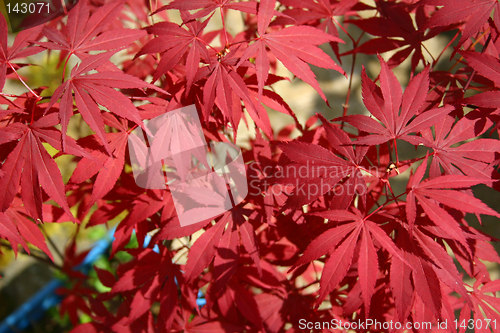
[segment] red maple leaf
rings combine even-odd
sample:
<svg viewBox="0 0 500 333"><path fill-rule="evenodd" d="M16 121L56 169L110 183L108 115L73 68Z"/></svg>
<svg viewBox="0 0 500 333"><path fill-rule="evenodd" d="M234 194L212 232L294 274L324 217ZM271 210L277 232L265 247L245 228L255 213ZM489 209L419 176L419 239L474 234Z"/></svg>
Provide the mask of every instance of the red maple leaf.
<svg viewBox="0 0 500 333"><path fill-rule="evenodd" d="M98 149L94 149L99 146L96 145L97 141L94 136L88 136L78 142L84 147L92 149L89 157L85 157L81 159L71 177L70 182L75 183L82 183L97 174L90 199L86 204L88 209L98 200L104 197L110 191L117 182L124 166L128 135L128 128L125 120L120 122L110 114L103 114L104 119L108 124L112 124L120 131L117 133L105 133L106 138L112 151L111 156L102 152Z"/></svg>
<svg viewBox="0 0 500 333"><path fill-rule="evenodd" d="M125 89L136 88L150 88L168 94L163 90L151 84L149 84L137 78L119 71L100 71L96 73L88 74L86 73L97 68L104 63L112 55L109 53L102 53L94 56L89 56L82 60L80 64L72 69L70 78L58 87L51 98L48 108L52 107L60 98L59 107L59 117L62 128L62 132L66 133L69 120L73 114L73 92L76 106L85 121L94 130L108 152L111 153L111 149L105 136L104 125L99 105L103 106L113 113L121 117L132 121L142 127L142 120L136 108L128 97L117 91L113 88ZM63 149L65 149L66 140L66 136L63 136Z"/></svg>
<svg viewBox="0 0 500 333"><path fill-rule="evenodd" d="M427 30L427 24L428 20L423 6L418 6L415 15L417 28L414 25L413 20L410 15L413 7L411 4L382 2L377 2L379 12L381 16L348 21L369 34L380 37L371 39L359 46L341 55L345 55L359 52L371 54L383 53L397 49L398 51L392 55L388 61L389 67L394 67L400 64L412 54L411 61L411 67L414 71L421 60L425 65L426 61L423 53L425 49L423 42L433 38L445 29L441 27L434 27Z"/></svg>
<svg viewBox="0 0 500 333"><path fill-rule="evenodd" d="M107 29L120 10L123 3L119 1L111 2L99 8L89 16L90 8L86 1L80 1L75 7L70 10L67 22L60 30L47 26L43 30L44 35L48 38L49 42L39 42L38 44L48 49L59 50L66 51L69 55L74 54L81 59L85 58L90 51L103 50L117 52L118 50L127 46L145 35L144 31L132 29Z"/></svg>
<svg viewBox="0 0 500 333"><path fill-rule="evenodd" d="M492 13L493 9L498 13L500 10L500 5L497 0L468 0L464 1L446 0L427 0L423 3L427 5L444 6L433 14L427 25L427 28L431 28L441 26L445 26L463 22L462 31L462 36L458 45L462 44L480 30Z"/></svg>
<svg viewBox="0 0 500 333"><path fill-rule="evenodd" d="M406 213L409 225L410 231L414 230L416 217L416 204L415 199L418 199L419 204L428 216L439 229L443 236L459 241L467 248L467 236L461 228L454 217L438 204L439 203L451 208L464 212L478 214L485 214L499 217L500 215L485 204L480 200L465 192L460 191L457 189L466 189L484 182L484 180L458 175L446 175L422 181L425 172L427 167L427 156L408 183L408 190L406 208Z"/></svg>
<svg viewBox="0 0 500 333"><path fill-rule="evenodd" d="M355 143L360 144L377 145L392 140L401 139L417 145L422 141L418 137L408 135L430 127L442 117L451 111L452 107L447 105L443 107L424 111L422 110L429 87L429 68L412 78L403 95L400 84L384 60L379 55L379 60L381 64L380 81L380 88L375 85L368 77L364 69L362 75L363 101L370 113L378 119L380 123L370 117L362 115L353 115L343 118L348 122L360 130L372 134L359 138Z"/></svg>
<svg viewBox="0 0 500 333"><path fill-rule="evenodd" d="M182 0L173 0L170 4L163 6L155 11L157 13L164 10L173 9L177 9L182 11L193 10L199 10L192 14L190 18L200 18L205 16L213 12L218 8L222 11L223 10L231 9L252 14L256 14L256 3L248 1L242 2L238 2L234 0L196 0L187 2Z"/></svg>
<svg viewBox="0 0 500 333"><path fill-rule="evenodd" d="M18 33L11 47L9 47L7 42L8 32L7 23L3 15L0 18L0 89L3 89L7 75L13 72L24 65L12 62L16 59L27 57L38 53L43 49L32 45L29 43L38 38L40 34L41 27L38 27L22 31Z"/></svg>
<svg viewBox="0 0 500 333"><path fill-rule="evenodd" d="M282 16L278 18L278 21L300 25L313 25L336 38L339 38L339 34L337 28L339 26L344 29L335 17L349 14L353 6L359 7L364 6L356 0L338 1L320 0L316 2L311 2L305 5L303 1L297 0L282 0L279 2L291 8L284 11ZM330 45L340 61L338 42L330 42Z"/></svg>
<svg viewBox="0 0 500 333"><path fill-rule="evenodd" d="M422 137L425 141L425 145L434 151L430 168L430 177L436 177L441 175L441 167L445 174L452 175L456 174L460 175L464 174L479 179L489 180L494 172L494 163L496 154L500 151L500 143L498 140L485 138L471 139L480 136L490 126L490 122L485 119L476 111L470 113L456 122L454 117L448 116L442 118L440 122L436 123L434 132L430 129L425 129L421 131Z"/></svg>
<svg viewBox="0 0 500 333"><path fill-rule="evenodd" d="M270 67L267 49L289 70L295 75L313 87L326 102L326 97L319 86L314 74L310 69L308 64L330 69L334 69L343 74L345 72L334 61L321 50L317 46L330 41L343 43L340 39L325 33L320 30L307 26L292 26L276 31L266 32L274 15L275 0L265 0L260 3L258 14L258 36L256 40L248 46L241 57L240 64L250 58L255 56L255 69L257 74L259 93L261 95L264 84L266 84Z"/></svg>
<svg viewBox="0 0 500 333"><path fill-rule="evenodd" d="M293 189L290 194L289 198L285 207L293 207L311 202L330 191L338 182L349 175L352 170L351 164L327 149L315 144L296 141L285 143L278 145L284 154L291 163L287 162L282 163L284 172L274 181L285 186L291 185ZM297 170L304 169L308 171L301 175L297 175ZM314 191L308 190L314 186ZM292 170L292 173L286 170Z"/></svg>
<svg viewBox="0 0 500 333"><path fill-rule="evenodd" d="M4 174L0 180L0 185L5 190L0 193L0 211L4 211L8 208L18 191L19 183L21 187L21 196L26 210L34 219L43 221L42 204L45 200L43 196L42 189L58 204L62 207L69 218L73 219L66 198L65 187L58 167L41 142L51 143L54 147L61 149L60 142L61 132L51 127L57 123L57 116L52 113L34 122L30 125L16 124L12 126L17 133L13 140L18 140L15 147L4 162L2 169ZM83 149L76 144L73 139L67 138L67 152L79 156L87 156Z"/></svg>
<svg viewBox="0 0 500 333"><path fill-rule="evenodd" d="M403 253L394 243L384 230L357 211L353 213L341 210L335 210L314 213L310 214L321 217L337 223L331 228L322 233L312 240L303 255L292 268L305 264L328 253L329 255L324 267L320 285L320 294L315 304L320 304L331 291L343 280L351 266L355 250L359 247L358 270L366 312L369 312L371 298L373 294L378 273L377 254L373 241L374 240L390 253L407 264L403 257Z"/></svg>
<svg viewBox="0 0 500 333"><path fill-rule="evenodd" d="M161 22L147 28L148 33L158 35L158 36L147 43L139 52L136 56L137 57L143 54L157 53L161 53L161 58L158 64L153 77L153 82L159 79L162 75L167 73L179 63L183 56L187 53L186 62L186 68L187 90L189 91L199 67L200 60L208 61L209 57L206 44L203 38L203 31L209 21L209 18L202 22L194 21L186 24L188 31L177 24L170 22Z"/></svg>
<svg viewBox="0 0 500 333"><path fill-rule="evenodd" d="M37 223L34 223L31 219L27 217L19 199L15 198L13 204L4 212L0 212L0 225L3 227L0 233L1 237L6 239L11 243L13 252L17 255L18 251L18 245L22 245L23 249L28 253L30 253L29 243L36 247L45 253L49 258L53 259L52 254L48 248L44 236Z"/></svg>
<svg viewBox="0 0 500 333"><path fill-rule="evenodd" d="M462 53L467 62L477 73L493 82L495 89L490 86L485 87L486 91L467 98L463 101L470 104L482 107L495 109L500 108L500 61L496 58L488 54L473 52L470 51Z"/></svg>
<svg viewBox="0 0 500 333"><path fill-rule="evenodd" d="M236 71L234 66L237 61L233 52L218 61L211 61L209 67L204 69L210 73L205 83L203 93L204 110L205 118L207 118L214 104L214 102L229 120L235 131L235 136L243 113L240 101L243 101L246 109L258 127L269 137L273 137L271 126L267 112L258 99L256 95L251 91L238 71ZM271 98L265 99L260 100L270 102Z"/></svg>

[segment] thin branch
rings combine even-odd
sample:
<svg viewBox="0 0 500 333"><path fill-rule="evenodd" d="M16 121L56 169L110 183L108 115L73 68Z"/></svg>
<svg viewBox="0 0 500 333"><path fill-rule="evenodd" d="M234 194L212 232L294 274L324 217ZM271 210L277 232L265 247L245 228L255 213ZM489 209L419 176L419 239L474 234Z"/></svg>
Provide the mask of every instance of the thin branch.
<svg viewBox="0 0 500 333"><path fill-rule="evenodd" d="M41 229L45 237L50 244L53 248L56 253L60 259L64 262L64 256L60 251L58 247L57 247L55 243L43 227L39 228Z"/></svg>
<svg viewBox="0 0 500 333"><path fill-rule="evenodd" d="M31 257L52 267L60 271L63 271L63 268L55 263L47 257L47 255L41 252L32 249L29 253L23 249L19 249L17 252L24 255ZM6 243L2 241L0 241L0 246L2 246L10 250L14 251L13 247L9 244Z"/></svg>

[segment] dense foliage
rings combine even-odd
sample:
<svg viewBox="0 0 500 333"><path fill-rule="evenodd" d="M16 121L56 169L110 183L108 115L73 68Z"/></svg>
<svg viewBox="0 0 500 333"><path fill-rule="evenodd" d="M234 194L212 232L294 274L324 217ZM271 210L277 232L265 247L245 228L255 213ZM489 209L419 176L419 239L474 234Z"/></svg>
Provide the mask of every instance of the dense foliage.
<svg viewBox="0 0 500 333"><path fill-rule="evenodd" d="M15 96L4 89L0 97L0 235L15 250L30 251L28 243L52 257L38 224L71 221L88 228L103 224L116 228L107 269L94 267L103 288L92 288L85 274L73 270L85 257L70 243L62 269L70 278L69 287L60 291L64 296L61 314L67 312L76 332L223 332L260 332L301 331L300 320L315 322L374 320L382 322L449 322L448 331L455 331L452 320L487 319L500 321L499 281L492 281L486 262L500 263L492 237L472 227L488 215L498 218L499 214L476 197L475 187L499 189L500 43L500 3L496 0L402 0L398 1L318 0L176 0L162 5L154 1L81 0L67 15L18 33L12 43L8 43L7 23L0 18L0 86L11 80L25 84L26 92ZM168 190L144 190L134 183L127 148L127 137L142 121L195 103L208 140L236 142L243 124L255 133L244 150L250 193L242 204L212 220L180 228ZM362 69L362 95L367 114L349 107L351 84L343 108L333 120L317 114L302 125L286 102L272 87L287 78L278 75L277 68L284 66L289 73L313 87L324 101L328 102L310 65L341 73L351 82L360 64L354 59L361 54L379 54L380 74ZM18 71L37 66L37 54L57 55L63 70L57 89L30 86ZM286 114L294 122L277 132L269 120L268 108ZM78 164L65 184L57 161L67 154ZM399 82L392 69L409 59L408 84ZM445 39L440 56L430 54L423 42L438 38ZM89 130L83 138L67 135L70 123L88 124ZM227 16L238 12L242 30L228 29ZM394 178L405 176L406 189L398 193L393 188ZM401 147L414 147L411 158L402 158ZM206 306L195 305L199 290L206 297ZM340 62L352 61L352 72L344 73ZM131 255L125 260L116 258L123 251ZM484 325L475 332L493 331ZM392 331L370 328L371 333ZM91 321L81 323L82 313Z"/></svg>

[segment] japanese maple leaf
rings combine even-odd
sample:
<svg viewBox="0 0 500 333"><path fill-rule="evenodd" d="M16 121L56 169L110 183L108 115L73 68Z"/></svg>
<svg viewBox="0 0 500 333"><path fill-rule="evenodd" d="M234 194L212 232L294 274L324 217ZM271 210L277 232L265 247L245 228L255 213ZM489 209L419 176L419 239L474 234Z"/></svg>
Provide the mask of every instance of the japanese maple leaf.
<svg viewBox="0 0 500 333"><path fill-rule="evenodd" d="M149 248L145 249L138 248L135 252L136 259L130 263L127 270L123 272L117 281L113 285L110 293L117 295L125 295L130 298L128 316L119 317L117 322L113 324L113 330L123 331L125 327L138 320L142 320L143 315L150 313L151 306L157 301L160 306L160 311L159 316L166 325L171 325L175 318L176 310L175 308L178 300L178 289L177 284L183 281L182 276L179 272L177 266L172 263L172 254L166 249L162 249L156 252Z"/></svg>
<svg viewBox="0 0 500 333"><path fill-rule="evenodd" d="M214 275L216 282L214 288L216 293L225 288L228 281L232 279L240 280L252 279L251 274L261 278L262 283L261 288L265 285L267 279L262 276L262 269L257 240L255 236L255 230L250 220L259 214L250 215L250 211L236 208L232 212L232 222L229 223L227 229L220 240L217 245L216 254L214 261ZM252 272L245 271L239 264L243 255L240 249L240 243L255 265L252 268ZM273 286L272 289L280 289L280 286ZM276 290L283 294L287 293L283 290Z"/></svg>
<svg viewBox="0 0 500 333"><path fill-rule="evenodd" d="M458 321L460 329L459 328L459 333L465 333L467 330L467 326L470 320L482 320L487 319L492 321L496 321L500 320L500 316L496 310L500 307L499 297L495 297L500 290L500 280L495 280L491 281L484 275L476 279L472 287L471 295L472 305L468 304L464 304L459 317ZM488 332L490 328L486 328L483 332ZM463 324L465 320L466 325ZM472 313L472 319L471 316L471 309Z"/></svg>
<svg viewBox="0 0 500 333"><path fill-rule="evenodd" d="M494 9L498 13L500 10L500 3L496 0L462 0L458 1L454 0L427 0L422 2L427 5L444 6L435 12L430 19L427 25L427 28L431 28L441 26L445 26L454 24L458 22L465 22L461 28L462 32L462 36L459 42L459 46L480 30L483 25L487 22Z"/></svg>
<svg viewBox="0 0 500 333"><path fill-rule="evenodd" d="M244 79L245 84L249 90L250 95L254 97L254 100L259 101L266 106L272 109L280 112L290 116L298 123L298 121L294 112L281 96L272 90L266 89L262 90L262 95L258 95L258 84L256 75L253 75ZM277 82L286 80L286 78L271 74L270 73L268 82L270 85Z"/></svg>
<svg viewBox="0 0 500 333"><path fill-rule="evenodd" d="M496 58L487 54L468 51L470 52L462 52L463 55L467 62L477 73L493 82L496 89L488 87L488 91L477 94L467 98L464 101L471 104L486 108L500 108L500 61Z"/></svg>
<svg viewBox="0 0 500 333"><path fill-rule="evenodd" d="M279 207L283 205L287 198L285 191L273 191L274 186L277 187L282 185L280 184L269 184L266 180L273 175L267 170L275 170L277 163L272 160L272 148L258 131L255 138L252 142L254 148L248 152L249 156L244 156L244 160L254 160L255 162L250 165L247 171L248 178L253 180L249 183L259 189L255 194L250 191L249 195L254 196L260 201L263 208L262 215L264 215L267 223L272 224L275 219L273 207Z"/></svg>
<svg viewBox="0 0 500 333"><path fill-rule="evenodd" d="M12 249L17 257L18 245L22 245L25 250L28 250L28 247L18 230L15 223L3 212L0 212L0 223L2 226L2 230L0 230L0 238L6 239L12 245Z"/></svg>
<svg viewBox="0 0 500 333"><path fill-rule="evenodd" d="M136 235L139 242L143 242L150 227L150 223L147 219L156 219L159 226L159 230L153 237L153 241L158 242L188 236L207 225L212 219L212 218L187 226L181 228L174 206L172 197L168 191L162 190L151 190L144 192L144 190L137 187L132 176L126 173L122 173L120 177L121 186L115 186L113 193L120 192L120 202L112 201L102 202L98 211L92 215L90 223L93 225L100 224L114 216L124 211L130 212L126 218L119 224L115 233L115 238L112 249L113 254L122 249L129 243L131 233L135 230Z"/></svg>
<svg viewBox="0 0 500 333"><path fill-rule="evenodd" d="M349 20L348 22L356 25L369 34L380 37L371 39L359 46L341 55L345 55L360 52L370 54L384 53L396 49L403 48L392 55L388 62L390 67L396 66L403 62L413 52L411 59L411 65L413 72L421 60L425 65L425 59L423 55L423 42L434 37L444 30L440 27L429 29L426 28L427 20L423 6L417 7L416 20L417 28L415 28L409 11L412 7L399 3L377 2L381 16L355 20Z"/></svg>
<svg viewBox="0 0 500 333"><path fill-rule="evenodd" d="M406 206L405 208L410 231L415 228L416 218L416 198L423 210L430 219L441 231L444 237L456 240L463 244L467 248L469 247L466 239L468 235L461 229L459 224L455 218L446 210L438 204L441 204L453 209L466 213L485 214L499 217L500 215L485 204L480 200L458 189L466 189L485 181L461 175L447 175L421 181L427 168L427 156L424 161L417 169L415 173L410 179L407 186L408 190Z"/></svg>
<svg viewBox="0 0 500 333"><path fill-rule="evenodd" d="M414 288L414 293L413 298L414 302L420 301L422 305L420 305L430 313L431 318L439 319L442 318L442 312L444 300L442 287L439 278L434 270L434 266L432 262L418 256L410 254L406 256L408 263L414 267L412 270L412 277Z"/></svg>
<svg viewBox="0 0 500 333"><path fill-rule="evenodd" d="M404 262L396 257L392 258L390 273L390 281L391 291L394 299L399 320L403 321L407 319L413 301L417 298L422 300L424 306L439 317L440 311L443 306L443 295L448 291L441 285L443 284L459 294L466 302L470 302L469 296L463 282L462 277L454 263L452 257L448 254L444 243L429 236L416 228L410 237L406 230L399 229L398 233L397 244L405 247L407 251L403 252ZM404 263L412 263L410 265Z"/></svg>
<svg viewBox="0 0 500 333"><path fill-rule="evenodd" d="M155 71L153 77L153 82L157 80L164 74L168 72L172 69L179 63L183 56L187 53L186 62L186 68L187 90L189 91L199 67L201 59L208 61L209 57L203 37L203 31L210 20L206 19L204 22L192 21L186 24L188 31L177 24L170 22L161 22L147 28L148 33L158 35L158 36L147 43L139 52L136 56L137 57L143 54L156 53L161 53L161 58Z"/></svg>
<svg viewBox="0 0 500 333"><path fill-rule="evenodd" d="M198 277L202 272L210 263L213 259L216 253L217 246L222 237L225 227L229 222L227 232L231 233L232 225L231 214L225 213L215 225L205 231L196 241L191 247L185 269L185 276L188 281L191 281Z"/></svg>
<svg viewBox="0 0 500 333"><path fill-rule="evenodd" d="M260 263L254 229L252 225L247 221L245 216L250 215L250 211L244 209L236 208L229 212L227 212L218 219L215 225L205 231L196 241L191 248L185 268L185 276L187 281L192 281L196 278L207 268L214 258L214 272L215 285L214 287L217 292L224 289L234 274L251 275L240 272L239 264L240 252L239 247L241 243L243 249L249 254L251 259L255 264L254 268L257 275L262 275L262 271ZM236 279L239 280L244 279L241 277Z"/></svg>
<svg viewBox="0 0 500 333"><path fill-rule="evenodd" d="M295 75L313 87L326 102L326 97L319 86L314 74L310 69L308 64L330 69L334 69L343 74L345 72L330 57L317 47L324 43L332 41L337 42L343 42L341 39L325 33L318 29L308 26L292 26L272 32L266 32L274 13L275 0L264 0L260 2L258 14L258 36L257 40L250 44L241 57L240 64L250 58L255 56L255 68L258 80L259 94L261 94L263 87L267 81L270 68L268 50L289 70Z"/></svg>
<svg viewBox="0 0 500 333"><path fill-rule="evenodd" d="M48 38L49 42L39 42L38 44L48 49L65 51L70 54L75 54L81 59L85 58L90 51L105 50L109 51L114 50L116 51L127 46L141 37L145 35L145 31L133 29L107 29L109 25L116 17L124 3L120 1L113 1L98 8L93 14L89 16L90 8L86 1L80 1L77 5L69 11L67 23L59 30L46 25L43 31L44 35Z"/></svg>
<svg viewBox="0 0 500 333"><path fill-rule="evenodd" d="M358 4L358 0L339 1L321 0L305 3L304 1L296 0L284 0L279 3L292 8L283 11L283 16L281 19L288 21L288 17L293 19L292 24L303 25L313 25L336 38L339 38L339 36L336 25L340 25L334 17L348 14L352 7ZM331 42L330 44L335 53L340 60L338 45L336 42Z"/></svg>
<svg viewBox="0 0 500 333"><path fill-rule="evenodd" d="M94 224L102 224L105 219L111 216L115 216L125 210L129 212L127 216L118 226L114 234L115 240L112 247L112 254L124 248L129 242L131 233L134 229L139 242L143 242L147 232L145 226L149 225L148 218L159 217L160 228L153 238L153 241L169 240L188 236L207 225L212 219L212 218L187 226L181 228L174 206L173 199L169 192L162 190L150 190L146 192L136 186L132 176L130 180L124 177L125 173L122 173L120 181L124 184L115 188L124 189L128 190L122 190L120 202L103 203L105 210L99 210L93 214L89 223ZM75 177L75 182L79 179Z"/></svg>
<svg viewBox="0 0 500 333"><path fill-rule="evenodd" d="M18 191L19 183L21 186L21 195L26 211L36 220L44 220L42 212L43 196L42 189L48 194L50 198L62 207L69 218L74 219L67 202L65 188L60 171L56 163L43 146L42 141L51 142L57 147L61 133L56 130L44 129L48 119L42 117L41 119L29 126L24 125L19 127L21 135L14 149L8 156L2 167L3 175L0 181L0 186L4 190L0 192L0 211L4 211L8 208ZM81 155L81 150L71 139L67 150Z"/></svg>
<svg viewBox="0 0 500 333"><path fill-rule="evenodd" d="M366 313L369 312L371 298L375 291L375 285L378 273L378 264L377 251L373 243L373 239L391 254L399 259L404 260L402 252L384 230L357 211L353 213L343 210L324 211L310 214L321 217L337 223L313 239L297 262L292 266L291 271L297 267L310 262L324 255L329 254L324 266L320 283L320 294L315 304L320 304L324 299L344 278L353 264L354 253L359 243L358 270Z"/></svg>
<svg viewBox="0 0 500 333"><path fill-rule="evenodd" d="M211 287L210 292L219 295L227 288L227 285L239 271L239 260L240 254L239 243L239 235L237 231L233 226L233 223L230 223L226 232L221 236L219 241L216 245L216 249L213 266L213 277L214 283ZM252 236L253 234L253 228L252 230Z"/></svg>
<svg viewBox="0 0 500 333"><path fill-rule="evenodd" d="M104 197L116 184L123 169L125 160L125 154L128 136L128 128L126 122L118 122L111 114L104 114L105 120L110 119L115 124L115 128L119 129L119 133L105 133L109 146L112 150L112 156L108 155L98 150L92 150L89 157L84 157L78 162L77 166L70 179L70 182L77 183L81 183L97 174L90 199L86 204L86 209L90 208L96 201ZM88 136L79 143L90 142L89 146L95 146L96 139L92 136Z"/></svg>
<svg viewBox="0 0 500 333"><path fill-rule="evenodd" d="M446 175L466 175L477 179L490 180L494 169L492 164L495 160L496 155L500 150L500 142L494 139L482 138L470 140L482 134L490 126L478 111L474 111L459 120L455 122L455 118L450 116L443 117L441 121L435 124L435 128L434 132L429 129L425 129L421 133L427 147L432 148L434 152L429 173L431 177L437 177L441 175L441 167Z"/></svg>
<svg viewBox="0 0 500 333"><path fill-rule="evenodd" d="M203 91L204 113L206 119L211 111L214 103L220 108L225 118L229 120L236 133L242 114L241 101L244 102L245 108L258 127L269 137L273 137L270 121L267 112L255 95L249 88L240 74L235 68L236 59L231 51L228 55L219 61L213 60L208 67L204 67L204 71L209 71L208 78L205 83ZM269 102L269 99L262 98L261 102Z"/></svg>
<svg viewBox="0 0 500 333"><path fill-rule="evenodd" d="M351 172L351 164L327 149L321 146L315 144L296 141L280 144L279 147L288 160L282 168L285 170L294 170L293 172L287 171L283 172L283 175L276 175L274 181L285 186L290 185L294 188L290 195L285 207L292 207L301 206L311 202L330 191L336 184ZM308 173L298 175L297 170L306 169ZM314 191L309 189L314 188Z"/></svg>
<svg viewBox="0 0 500 333"><path fill-rule="evenodd" d="M30 46L30 41L35 40L39 36L41 28L33 28L19 32L16 37L12 46L8 47L7 39L8 35L8 31L7 24L3 15L0 18L0 90L2 90L4 86L7 74L11 71L15 71L21 65L13 63L13 60L33 55L40 52L42 48L34 46Z"/></svg>
<svg viewBox="0 0 500 333"><path fill-rule="evenodd" d="M411 310L411 306L415 297L414 288L411 280L412 274L412 270L406 263L410 261L408 253L402 251L402 259L395 257L392 258L390 270L390 286L392 295L394 300L396 313L400 321L406 320Z"/></svg>
<svg viewBox="0 0 500 333"><path fill-rule="evenodd" d="M340 154L344 156L350 164L351 168L350 169L349 176L343 186L350 188L356 189L352 194L351 199L345 203L351 202L354 198L356 194L360 195L364 204L366 202L367 186L363 175L361 172L362 168L361 165L368 150L368 146L357 146L355 150L348 135L342 130L331 123L322 116L318 114L319 119L323 122L323 124L328 142L331 147Z"/></svg>
<svg viewBox="0 0 500 333"><path fill-rule="evenodd" d="M44 236L37 223L32 221L25 213L25 209L21 205L21 200L15 198L11 206L5 211L0 213L0 224L2 227L0 233L0 237L6 239L11 243L13 252L17 255L18 249L18 245L22 245L23 249L28 253L30 253L29 243L33 245L45 253L50 258L53 260L52 254L48 248Z"/></svg>
<svg viewBox="0 0 500 333"><path fill-rule="evenodd" d="M169 4L162 7L155 11L155 13L165 10L171 9L186 10L200 10L190 15L193 18L200 18L205 16L220 8L220 10L231 9L252 14L256 14L256 3L249 1L242 2L238 2L234 0L196 0L192 1L174 0Z"/></svg>
<svg viewBox="0 0 500 333"><path fill-rule="evenodd" d="M73 92L76 106L85 121L94 130L108 152L111 152L104 130L104 124L99 106L100 105L122 118L130 120L142 127L143 125L142 120L137 110L128 97L117 91L113 88L125 89L132 88L151 88L161 92L167 93L161 89L151 84L149 84L133 76L124 73L120 71L102 71L91 74L85 74L103 64L111 55L110 53L103 53L86 57L79 65L74 67L71 72L70 78L58 87L52 96L47 110L52 106L60 99L59 106L59 117L62 128L62 132L66 133L69 120L73 114ZM63 149L65 148L66 140L66 136L63 136Z"/></svg>
<svg viewBox="0 0 500 333"><path fill-rule="evenodd" d="M379 55L379 60L381 64L380 81L380 88L375 85L368 77L364 68L362 74L362 91L364 104L373 116L377 118L381 123L368 116L360 115L353 115L343 118L348 122L360 130L369 133L375 133L360 138L355 143L372 145L381 144L390 140L402 139L413 144L421 143L420 138L408 135L430 127L444 115L452 110L452 106L446 106L425 111L422 110L429 87L429 67L425 68L422 72L411 79L403 95L400 84L384 60Z"/></svg>

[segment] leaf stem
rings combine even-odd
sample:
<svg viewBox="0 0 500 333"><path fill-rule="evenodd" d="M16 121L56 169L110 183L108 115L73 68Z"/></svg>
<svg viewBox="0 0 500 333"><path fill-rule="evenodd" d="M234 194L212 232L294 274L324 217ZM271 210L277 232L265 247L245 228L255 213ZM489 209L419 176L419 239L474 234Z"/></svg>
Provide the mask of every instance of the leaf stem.
<svg viewBox="0 0 500 333"><path fill-rule="evenodd" d="M471 50L473 48L483 39L485 35L491 31L489 29L485 31L477 38L475 42L470 45L467 49L467 50ZM451 72L464 58L462 55L448 70L448 72Z"/></svg>
<svg viewBox="0 0 500 333"><path fill-rule="evenodd" d="M393 143L395 151L396 167L399 167L399 161L398 150L396 138L394 138L393 141Z"/></svg>
<svg viewBox="0 0 500 333"><path fill-rule="evenodd" d="M444 53L451 45L456 39L458 36L460 32L458 30L457 33L455 35L443 49L438 56L434 62L432 66L434 68L435 66L439 61L441 57Z"/></svg>
<svg viewBox="0 0 500 333"><path fill-rule="evenodd" d="M364 220L367 220L378 211L384 207L385 207L385 205L390 201L385 201L387 202L382 205L378 207L371 213L364 218Z"/></svg>
<svg viewBox="0 0 500 333"><path fill-rule="evenodd" d="M38 99L41 99L41 97L32 90L21 77L10 62L8 62L9 67L13 70L15 74L24 86Z"/></svg>
<svg viewBox="0 0 500 333"><path fill-rule="evenodd" d="M135 125L126 132L129 134L135 129L139 126L137 125Z"/></svg>
<svg viewBox="0 0 500 333"><path fill-rule="evenodd" d="M253 38L249 40L244 40L236 42L234 42L228 45L228 48L232 46L237 45L243 43L250 43L259 39L260 38Z"/></svg>
<svg viewBox="0 0 500 333"><path fill-rule="evenodd" d="M355 67L356 57L357 53L353 53L351 68L349 80L348 88L345 101L343 106L343 110L342 117L346 117L349 106L350 98L352 87L353 76ZM345 121L343 119L340 126L341 130L343 129Z"/></svg>
<svg viewBox="0 0 500 333"><path fill-rule="evenodd" d="M43 227L41 229L43 232L47 240L50 244L54 250L55 252L59 257L63 262L64 260L64 256L60 251L58 247L57 247L55 243Z"/></svg>
<svg viewBox="0 0 500 333"><path fill-rule="evenodd" d="M436 60L432 54L427 48L423 42L421 44L425 51L429 54L433 61L434 64L436 61Z"/></svg>
<svg viewBox="0 0 500 333"><path fill-rule="evenodd" d="M350 73L348 89L345 101L343 107L343 115L341 116L346 117L349 106L350 98L352 87L352 82L354 74L356 60L357 56L357 52L354 52L352 57L352 61ZM356 49L359 42L364 34L363 32L358 38L357 40L352 39L353 41L353 49ZM341 122L340 128L343 129L345 123L343 119Z"/></svg>
<svg viewBox="0 0 500 333"><path fill-rule="evenodd" d="M338 22L335 18L335 17L332 16L331 18L341 29L351 40L354 43L352 44L356 44L356 42L354 38L352 36L343 26L343 25Z"/></svg>
<svg viewBox="0 0 500 333"><path fill-rule="evenodd" d="M371 213L364 218L364 220L366 220L368 219L378 211L383 208L390 202L396 200L400 197L407 194L409 192L407 191L404 192L397 196L393 197L393 199L387 199L385 203L380 206Z"/></svg>
<svg viewBox="0 0 500 333"><path fill-rule="evenodd" d="M219 8L220 12L221 18L224 34L224 41L223 43L224 47L227 47L228 39L224 16L223 9L222 7Z"/></svg>
<svg viewBox="0 0 500 333"><path fill-rule="evenodd" d="M63 66L63 71L62 76L61 83L64 83L66 72L66 68L69 60L73 53L74 52L70 52L66 58Z"/></svg>
<svg viewBox="0 0 500 333"><path fill-rule="evenodd" d="M463 90L464 93L468 88L474 77L476 73L476 71L474 68L468 80L462 90ZM482 55L488 46L491 40L491 32L482 48L481 53Z"/></svg>

